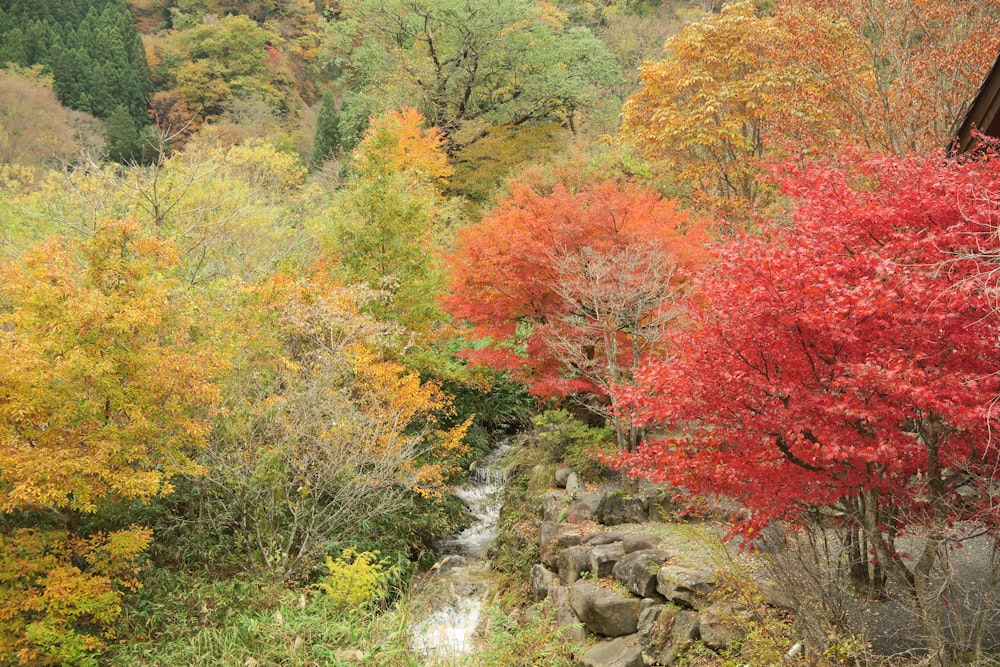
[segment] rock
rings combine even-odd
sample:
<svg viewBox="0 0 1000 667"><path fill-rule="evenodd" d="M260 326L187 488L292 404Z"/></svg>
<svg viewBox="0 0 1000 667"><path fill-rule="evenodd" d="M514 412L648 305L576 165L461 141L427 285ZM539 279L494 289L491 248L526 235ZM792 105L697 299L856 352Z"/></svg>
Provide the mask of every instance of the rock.
<svg viewBox="0 0 1000 667"><path fill-rule="evenodd" d="M577 473L572 472L567 479L565 488L567 495L573 496L579 492L580 488L580 482Z"/></svg>
<svg viewBox="0 0 1000 667"><path fill-rule="evenodd" d="M661 604L644 608L640 613L637 633L645 655L651 664L670 665L677 656L685 652L693 640L699 638L699 617L697 612L681 610L673 605L665 605Z"/></svg>
<svg viewBox="0 0 1000 667"><path fill-rule="evenodd" d="M660 569L656 576L657 582L656 590L669 601L682 606L699 609L708 605L708 595L716 588L716 576L714 571L706 567L695 567L683 565L666 565Z"/></svg>
<svg viewBox="0 0 1000 667"><path fill-rule="evenodd" d="M532 498L536 497L541 493L554 486L553 470L551 465L543 464L537 464L531 468L527 489L527 497Z"/></svg>
<svg viewBox="0 0 1000 667"><path fill-rule="evenodd" d="M547 596L549 586L556 580L557 575L542 564L534 564L530 570L529 577L532 588L536 599L541 600Z"/></svg>
<svg viewBox="0 0 1000 667"><path fill-rule="evenodd" d="M445 556L430 569L435 569L443 572L449 570L465 566L467 563L467 559L463 556L455 554Z"/></svg>
<svg viewBox="0 0 1000 667"><path fill-rule="evenodd" d="M556 468L554 475L554 480L557 487L562 488L566 488L566 485L569 475L574 473L574 469L567 467Z"/></svg>
<svg viewBox="0 0 1000 667"><path fill-rule="evenodd" d="M621 490L607 493L601 501L596 512L598 521L602 524L609 526L631 523L641 523L646 521L647 517L646 499L639 497L626 496Z"/></svg>
<svg viewBox="0 0 1000 667"><path fill-rule="evenodd" d="M592 533L583 540L582 544L600 545L623 541L626 536L624 533L600 531L600 532Z"/></svg>
<svg viewBox="0 0 1000 667"><path fill-rule="evenodd" d="M580 619L571 605L569 599L569 588L565 586L551 586L549 592L549 599L552 606L553 619L558 627L563 628L563 634L575 643L582 644L586 638L586 631Z"/></svg>
<svg viewBox="0 0 1000 667"><path fill-rule="evenodd" d="M635 633L637 628L639 600L602 588L596 584L580 579L570 589L570 604L586 627L592 633L610 637L616 637Z"/></svg>
<svg viewBox="0 0 1000 667"><path fill-rule="evenodd" d="M540 495L539 502L541 509L542 520L550 522L559 522L561 514L566 510L566 498L564 493L560 491L549 491Z"/></svg>
<svg viewBox="0 0 1000 667"><path fill-rule="evenodd" d="M665 549L646 549L627 554L614 567L613 576L625 586L627 590L640 597L647 598L657 594L657 575L665 561L674 555Z"/></svg>
<svg viewBox="0 0 1000 667"><path fill-rule="evenodd" d="M592 547L584 545L572 546L561 551L558 556L558 571L559 577L564 585L570 585L580 578L580 574L584 572L589 572L591 568L590 559Z"/></svg>
<svg viewBox="0 0 1000 667"><path fill-rule="evenodd" d="M582 539L577 528L554 522L543 522L539 529L540 557L541 562L551 569L558 569L558 555L561 550L569 546L579 545Z"/></svg>
<svg viewBox="0 0 1000 667"><path fill-rule="evenodd" d="M772 607L793 612L797 611L798 605L794 598L794 594L792 590L793 584L787 584L783 585L778 583L772 578L764 574L755 574L753 578L763 602Z"/></svg>
<svg viewBox="0 0 1000 667"><path fill-rule="evenodd" d="M624 555L623 546L621 542L613 542L615 543L598 545L593 547L590 554L590 571L594 573L597 577L607 577L612 575L615 565Z"/></svg>
<svg viewBox="0 0 1000 667"><path fill-rule="evenodd" d="M640 534L626 536L623 540L623 546L625 553L630 553L641 550L650 549L656 547L662 542L662 538L650 535Z"/></svg>
<svg viewBox="0 0 1000 667"><path fill-rule="evenodd" d="M699 628L701 639L705 645L712 649L721 651L728 649L733 641L741 639L746 635L745 627L747 619L747 611L745 606L737 602L721 601L701 611L699 617Z"/></svg>
<svg viewBox="0 0 1000 667"><path fill-rule="evenodd" d="M578 494L575 499L570 502L567 512L567 521L573 523L578 523L588 521L596 520L596 514L597 508L602 498L601 494L595 493L584 493Z"/></svg>
<svg viewBox="0 0 1000 667"><path fill-rule="evenodd" d="M673 500L671 493L667 490L660 489L652 492L647 496L648 510L648 520L654 522L667 522L671 520L677 512L678 508L678 504Z"/></svg>
<svg viewBox="0 0 1000 667"><path fill-rule="evenodd" d="M598 644L591 648L581 657L580 662L581 667L643 667L642 648L635 635L629 635Z"/></svg>

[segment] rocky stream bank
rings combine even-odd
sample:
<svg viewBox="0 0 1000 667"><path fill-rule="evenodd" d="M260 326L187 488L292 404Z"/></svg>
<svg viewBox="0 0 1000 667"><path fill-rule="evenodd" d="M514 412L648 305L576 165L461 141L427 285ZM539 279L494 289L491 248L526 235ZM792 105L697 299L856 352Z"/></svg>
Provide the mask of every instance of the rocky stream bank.
<svg viewBox="0 0 1000 667"><path fill-rule="evenodd" d="M720 516L681 514L668 492L650 487L630 496L614 485L583 485L574 470L539 464L531 468L523 498L507 507L501 519L502 531L497 550L516 554L527 569L535 602L528 614L544 614L572 635L578 645L586 647L577 660L583 667L634 667L675 665L680 656L713 653L734 657L753 654L752 643L765 631L765 624L787 618L790 602L754 561L722 541L726 528ZM778 639L783 651L794 650L791 641L783 637ZM527 553L535 563L523 562Z"/></svg>

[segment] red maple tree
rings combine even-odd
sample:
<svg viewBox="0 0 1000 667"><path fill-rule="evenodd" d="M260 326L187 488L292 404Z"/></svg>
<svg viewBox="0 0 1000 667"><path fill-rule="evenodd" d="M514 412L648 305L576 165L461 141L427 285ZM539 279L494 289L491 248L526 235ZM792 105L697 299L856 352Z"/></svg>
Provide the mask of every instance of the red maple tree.
<svg viewBox="0 0 1000 667"><path fill-rule="evenodd" d="M539 397L577 397L588 408L604 416L611 415L610 387L631 381L633 371L660 345L663 333L676 316L675 304L684 288L683 268L693 266L702 255L703 229L653 191L608 181L571 188L561 184L539 191L524 183L514 184L511 195L478 224L462 230L457 251L448 260L452 283L445 304L452 314L473 324L472 337L489 340L489 346L466 353L473 361L512 371ZM639 435L620 414L613 420L622 449L633 449Z"/></svg>
<svg viewBox="0 0 1000 667"><path fill-rule="evenodd" d="M716 263L701 275L697 300L691 304L692 325L671 339L675 355L650 364L620 396L649 425L683 435L643 446L617 461L622 468L700 494L719 494L737 500L747 512L738 530L751 537L771 520L799 521L805 508L833 507L846 525L861 532L888 580L906 592L924 624L932 654L946 654L940 603L928 585L941 548L948 545L949 526L960 520L995 522L993 476L1000 459L990 434L992 401L1000 394L996 323L990 312L989 294L976 279L983 272L981 249L992 239L1000 213L1000 167L995 160L960 164L935 156L831 160L803 168L785 166L779 179L786 193L799 200L792 223L763 238L744 236L719 249ZM907 531L920 535L924 546L912 561L896 550L894 539Z"/></svg>

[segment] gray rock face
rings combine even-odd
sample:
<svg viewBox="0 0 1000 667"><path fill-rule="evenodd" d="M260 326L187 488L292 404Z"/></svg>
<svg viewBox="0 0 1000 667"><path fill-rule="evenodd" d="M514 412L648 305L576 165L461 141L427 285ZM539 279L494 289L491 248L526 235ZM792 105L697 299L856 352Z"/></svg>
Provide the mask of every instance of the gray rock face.
<svg viewBox="0 0 1000 667"><path fill-rule="evenodd" d="M558 491L550 491L541 495L539 501L541 509L542 520L546 522L558 522L561 514L566 508L566 504L565 493Z"/></svg>
<svg viewBox="0 0 1000 667"><path fill-rule="evenodd" d="M647 496L648 506L648 517L649 521L658 522L665 522L670 520L677 514L678 506L668 490L658 490L651 493Z"/></svg>
<svg viewBox="0 0 1000 667"><path fill-rule="evenodd" d="M592 533L583 540L582 544L600 545L609 544L615 542L620 542L624 540L626 536L624 533L600 531L600 532Z"/></svg>
<svg viewBox="0 0 1000 667"><path fill-rule="evenodd" d="M567 480L570 474L574 473L574 469L567 467L564 467L555 469L554 478L556 486L560 488L565 488Z"/></svg>
<svg viewBox="0 0 1000 667"><path fill-rule="evenodd" d="M735 602L721 601L701 611L699 615L699 626L701 638L704 644L710 648L717 650L727 650L732 642L744 638L747 618L747 611L744 605Z"/></svg>
<svg viewBox="0 0 1000 667"><path fill-rule="evenodd" d="M565 586L558 586L554 585L549 588L549 596L552 607L553 618L557 626L561 627L571 640L577 643L583 643L586 638L586 631L580 619L570 604L569 597L569 588Z"/></svg>
<svg viewBox="0 0 1000 667"><path fill-rule="evenodd" d="M602 497L599 493L580 493L575 499L571 501L567 510L567 521L571 523L578 523L588 521L596 520L596 511Z"/></svg>
<svg viewBox="0 0 1000 667"><path fill-rule="evenodd" d="M639 600L632 597L627 597L584 580L579 580L570 588L570 604L590 632L609 637L618 637L635 633L637 628Z"/></svg>
<svg viewBox="0 0 1000 667"><path fill-rule="evenodd" d="M662 538L650 535L640 534L626 536L623 540L623 546L625 553L631 553L637 551L656 547L662 542Z"/></svg>
<svg viewBox="0 0 1000 667"><path fill-rule="evenodd" d="M581 658L580 663L581 667L643 667L642 648L634 634L605 642L599 643L586 652Z"/></svg>
<svg viewBox="0 0 1000 667"><path fill-rule="evenodd" d="M660 665L670 665L677 656L685 652L692 641L699 637L699 617L697 612L681 610L673 605L660 605L644 608L639 614L638 633L644 653L649 663Z"/></svg>
<svg viewBox="0 0 1000 667"><path fill-rule="evenodd" d="M567 478L565 489L567 494L571 496L577 494L580 490L581 486L579 478L577 474L573 471Z"/></svg>
<svg viewBox="0 0 1000 667"><path fill-rule="evenodd" d="M557 557L560 551L567 547L580 544L582 538L577 530L570 526L554 522L543 522L539 528L540 550L540 561L551 569L558 569Z"/></svg>
<svg viewBox="0 0 1000 667"><path fill-rule="evenodd" d="M558 571L559 577L564 585L570 585L579 579L581 573L590 571L591 567L590 558L592 547L583 545L569 547L561 551L558 556Z"/></svg>
<svg viewBox="0 0 1000 667"><path fill-rule="evenodd" d="M614 542L614 543L598 545L593 547L590 554L590 571L594 573L599 577L607 577L612 575L615 565L624 555L623 546L621 542Z"/></svg>
<svg viewBox="0 0 1000 667"><path fill-rule="evenodd" d="M609 526L631 523L641 523L647 521L647 507L645 498L628 496L619 490L605 495L597 509L597 518L600 523Z"/></svg>
<svg viewBox="0 0 1000 667"><path fill-rule="evenodd" d="M668 600L681 606L698 609L706 607L708 603L708 596L716 588L716 576L713 570L706 567L695 567L683 565L666 565L659 570L656 576L657 583L656 590Z"/></svg>
<svg viewBox="0 0 1000 667"><path fill-rule="evenodd" d="M535 598L538 600L544 599L547 595L549 586L556 580L557 575L542 564L534 564L530 570L529 577Z"/></svg>
<svg viewBox="0 0 1000 667"><path fill-rule="evenodd" d="M618 562L613 571L613 576L619 581L632 593L640 597L647 598L657 594L657 575L666 559L672 557L672 553L663 549L646 549L627 554Z"/></svg>

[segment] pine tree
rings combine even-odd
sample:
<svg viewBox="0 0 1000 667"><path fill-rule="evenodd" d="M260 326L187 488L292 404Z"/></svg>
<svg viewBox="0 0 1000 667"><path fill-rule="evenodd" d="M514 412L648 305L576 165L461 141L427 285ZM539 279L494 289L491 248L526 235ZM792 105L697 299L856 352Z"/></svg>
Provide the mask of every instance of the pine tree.
<svg viewBox="0 0 1000 667"><path fill-rule="evenodd" d="M106 149L109 159L123 164L138 159L140 154L139 135L136 125L127 108L123 105L119 104L110 115L106 129Z"/></svg>
<svg viewBox="0 0 1000 667"><path fill-rule="evenodd" d="M334 97L332 92L328 90L323 94L317 120L317 126L314 138L314 150L312 158L312 166L319 166L324 161L333 155L336 150L340 147L339 114L336 108Z"/></svg>

